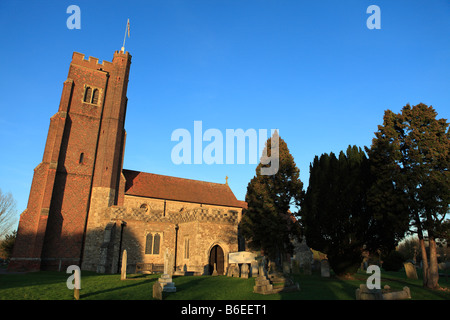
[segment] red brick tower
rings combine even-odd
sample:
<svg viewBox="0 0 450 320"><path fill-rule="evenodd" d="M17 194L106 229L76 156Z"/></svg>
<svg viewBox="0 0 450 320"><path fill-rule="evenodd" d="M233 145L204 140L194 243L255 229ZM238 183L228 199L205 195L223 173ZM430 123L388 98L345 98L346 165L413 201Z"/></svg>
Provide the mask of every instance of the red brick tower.
<svg viewBox="0 0 450 320"><path fill-rule="evenodd" d="M83 254L89 210L94 190L102 190L104 205L109 206L120 203L119 186L122 168L125 139L124 125L127 103L126 95L131 59L130 53L115 52L113 61L99 64L97 58L84 59L84 55L74 52L67 79L64 83L59 110L51 119L42 162L35 168L27 208L21 215L14 252L9 266L10 270L36 270L61 269L73 264L80 265Z"/></svg>

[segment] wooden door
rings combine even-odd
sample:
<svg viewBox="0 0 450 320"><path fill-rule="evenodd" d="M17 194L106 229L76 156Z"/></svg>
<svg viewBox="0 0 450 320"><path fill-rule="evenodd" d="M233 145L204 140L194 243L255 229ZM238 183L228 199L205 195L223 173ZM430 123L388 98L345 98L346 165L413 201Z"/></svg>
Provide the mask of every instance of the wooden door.
<svg viewBox="0 0 450 320"><path fill-rule="evenodd" d="M210 253L209 266L210 274L212 274L214 270L214 263L216 263L216 267L218 275L223 275L224 273L224 254L222 249L219 245L215 245L211 250Z"/></svg>

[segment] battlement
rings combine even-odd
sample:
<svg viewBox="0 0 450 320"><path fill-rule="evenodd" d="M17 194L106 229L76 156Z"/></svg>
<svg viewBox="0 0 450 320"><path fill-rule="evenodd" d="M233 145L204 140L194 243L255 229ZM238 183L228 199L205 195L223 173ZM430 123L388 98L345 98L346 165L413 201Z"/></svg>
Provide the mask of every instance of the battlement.
<svg viewBox="0 0 450 320"><path fill-rule="evenodd" d="M110 71L113 69L114 61L112 62L107 61L103 60L102 63L98 63L99 59L94 57L89 56L89 58L85 60L85 55L81 53L75 52L73 52L72 61L72 63L86 67L92 69L98 70L100 69L106 71ZM116 51L114 54L114 58L117 57L121 57L129 59L131 58L130 54L127 52L124 53L120 51Z"/></svg>

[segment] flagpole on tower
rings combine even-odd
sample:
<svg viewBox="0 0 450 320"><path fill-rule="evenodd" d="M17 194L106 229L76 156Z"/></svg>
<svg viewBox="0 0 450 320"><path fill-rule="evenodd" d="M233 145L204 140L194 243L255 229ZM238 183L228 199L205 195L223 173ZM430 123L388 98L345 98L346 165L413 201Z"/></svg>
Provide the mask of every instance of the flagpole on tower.
<svg viewBox="0 0 450 320"><path fill-rule="evenodd" d="M125 41L128 33L128 37L130 37L130 25L129 20L128 18L125 32L125 34L122 48L121 49L122 52L125 53Z"/></svg>

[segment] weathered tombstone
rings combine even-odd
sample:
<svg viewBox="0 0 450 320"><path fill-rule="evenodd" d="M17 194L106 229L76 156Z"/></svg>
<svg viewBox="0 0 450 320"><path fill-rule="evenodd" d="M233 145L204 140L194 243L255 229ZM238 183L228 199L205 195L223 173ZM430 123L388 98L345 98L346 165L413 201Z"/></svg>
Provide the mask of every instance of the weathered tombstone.
<svg viewBox="0 0 450 320"><path fill-rule="evenodd" d="M164 257L164 273L158 281L161 287L163 292L176 292L176 288L173 282L172 281L172 276L169 269L173 270L173 264L170 264L172 260L171 253L170 255L169 251L167 247Z"/></svg>
<svg viewBox="0 0 450 320"><path fill-rule="evenodd" d="M381 289L370 289L364 284L360 284L360 288L355 290L356 300L383 300L382 292Z"/></svg>
<svg viewBox="0 0 450 320"><path fill-rule="evenodd" d="M302 243L295 242L294 255L294 261L298 262L298 267L301 268L303 267L306 262L310 265L311 265L314 259L313 258L313 254L311 250L308 246L306 242L306 238L304 236L301 242ZM298 272L298 270L296 270L292 272ZM293 268L295 265L294 263Z"/></svg>
<svg viewBox="0 0 450 320"><path fill-rule="evenodd" d="M269 294L273 293L273 286L267 278L265 274L264 266L265 262L264 256L263 258L259 260L258 272L258 276L255 280L255 285L253 291L255 293L265 294Z"/></svg>
<svg viewBox="0 0 450 320"><path fill-rule="evenodd" d="M247 263L243 263L245 264L242 264L241 271L241 278L249 279L248 278L249 272L249 268Z"/></svg>
<svg viewBox="0 0 450 320"><path fill-rule="evenodd" d="M252 277L257 277L258 275L258 264L256 260L255 260L251 262L251 273Z"/></svg>
<svg viewBox="0 0 450 320"><path fill-rule="evenodd" d="M312 275L312 268L311 263L308 259L308 261L304 261L303 266L303 274L308 275Z"/></svg>
<svg viewBox="0 0 450 320"><path fill-rule="evenodd" d="M169 274L172 278L174 271L174 255L169 253L168 256L168 265L167 270L168 268L167 274Z"/></svg>
<svg viewBox="0 0 450 320"><path fill-rule="evenodd" d="M121 276L121 280L126 280L127 266L127 250L123 250L122 259Z"/></svg>
<svg viewBox="0 0 450 320"><path fill-rule="evenodd" d="M321 262L321 276L324 277L330 277L330 268L329 263L327 259L323 259Z"/></svg>
<svg viewBox="0 0 450 320"><path fill-rule="evenodd" d="M239 277L240 275L239 267L238 264L233 263L231 264L230 264L228 268L227 275L229 277Z"/></svg>
<svg viewBox="0 0 450 320"><path fill-rule="evenodd" d="M384 286L384 292L380 289L370 289L364 284L360 284L360 288L356 289L355 293L356 297L356 300L400 300L411 299L410 291L409 287L404 286L402 291L397 291L391 292L389 286Z"/></svg>
<svg viewBox="0 0 450 320"><path fill-rule="evenodd" d="M402 291L398 291L390 292L383 293L383 300L400 300L411 299L411 296L409 287L404 286Z"/></svg>
<svg viewBox="0 0 450 320"><path fill-rule="evenodd" d="M153 293L152 295L154 299L162 300L163 298L163 291L161 286L159 282L155 282L153 286Z"/></svg>
<svg viewBox="0 0 450 320"><path fill-rule="evenodd" d="M418 279L418 278L415 266L412 263L408 262L406 263L404 263L405 270L407 278L410 279Z"/></svg>

